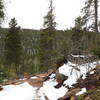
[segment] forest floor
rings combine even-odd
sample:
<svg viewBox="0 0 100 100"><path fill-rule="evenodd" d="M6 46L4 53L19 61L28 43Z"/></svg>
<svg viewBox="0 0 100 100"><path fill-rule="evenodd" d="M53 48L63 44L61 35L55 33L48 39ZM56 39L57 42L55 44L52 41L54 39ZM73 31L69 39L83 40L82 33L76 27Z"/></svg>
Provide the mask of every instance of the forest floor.
<svg viewBox="0 0 100 100"><path fill-rule="evenodd" d="M50 73L39 74L32 77L29 77L29 76L22 79L17 80L13 81L5 82L5 83L1 85L0 94L0 100L64 100L72 96L77 97L77 96L87 92L89 90L94 89L100 86L100 74L99 72L100 68L96 69L97 63L95 62L87 63L79 65L73 64L75 63L68 62L68 63L63 65L58 69L57 73L53 73L53 71L49 72ZM56 75L58 72L62 75L67 76L67 79L62 82L58 80L62 80L60 76L59 78L61 79L57 79ZM80 71L76 69L76 67L80 69ZM57 87L55 89L55 86L59 86ZM80 99L78 100L82 100L84 99Z"/></svg>

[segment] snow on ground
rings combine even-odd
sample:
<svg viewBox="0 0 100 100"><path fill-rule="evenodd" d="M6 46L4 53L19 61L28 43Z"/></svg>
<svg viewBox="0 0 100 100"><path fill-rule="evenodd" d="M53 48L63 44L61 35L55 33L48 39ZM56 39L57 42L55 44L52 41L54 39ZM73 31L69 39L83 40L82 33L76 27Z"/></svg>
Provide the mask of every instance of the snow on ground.
<svg viewBox="0 0 100 100"><path fill-rule="evenodd" d="M64 94L68 91L68 89L62 86L62 87L57 89L53 87L57 84L57 83L55 79L52 77L55 77L55 74L52 74L51 77L51 79L47 81L46 80L43 84L43 87L39 88L33 87L26 82L19 85L11 85L3 86L4 89L1 91L0 92L0 100L45 100L45 96L46 96L50 99L48 100L56 100L61 97L65 95ZM80 68L80 73L79 71L74 69L72 66L76 66L76 65L70 62L66 63L68 64L65 64L59 68L59 73L63 74L69 77L68 78L68 79L63 83L70 86L70 88L72 84L76 83L77 79L80 78L80 77L82 74L84 79L85 77L87 72L92 69L95 68L96 64L97 64L96 62L83 64L82 65L78 65L78 68ZM86 91L85 90L84 88L81 92L78 93L80 94L82 92ZM36 78L38 77L32 77L32 79Z"/></svg>
<svg viewBox="0 0 100 100"><path fill-rule="evenodd" d="M83 64L77 67L81 68L80 69L80 72L72 68L74 67L71 66L76 66L76 65L70 62L66 63L68 64L65 64L59 68L59 73L63 74L69 77L68 78L64 83L65 83L65 84L70 86L75 83L76 83L77 79L80 78L80 77L82 74L84 79L85 77L87 72L94 68L95 68L95 67L97 63L96 62ZM57 84L56 80L52 79L51 79L45 82L44 83L42 88L41 86L41 90L40 93L42 91L44 94L45 95L50 99L48 100L56 100L61 97L65 95L64 94L68 91L68 89L62 86L62 87L57 89L53 87ZM81 94L87 91L85 89L84 87L81 92L78 93ZM51 78L53 78L53 75L55 77L54 73ZM41 98L40 100L42 100Z"/></svg>
<svg viewBox="0 0 100 100"><path fill-rule="evenodd" d="M18 85L11 85L3 86L4 89L1 91L0 92L0 100L33 100L34 97L36 93L37 88L34 88L31 86L26 82L25 83Z"/></svg>
<svg viewBox="0 0 100 100"><path fill-rule="evenodd" d="M79 57L84 58L89 56L81 55L75 55L71 54L72 57L79 58Z"/></svg>
<svg viewBox="0 0 100 100"><path fill-rule="evenodd" d="M56 83L58 82L50 80L45 82L44 83L42 88L45 94L49 99L50 100L56 100L61 97L65 95L64 94L68 91L65 87L61 86L63 87L57 89L53 87L58 84Z"/></svg>
<svg viewBox="0 0 100 100"><path fill-rule="evenodd" d="M35 76L34 76L29 79L34 79L39 78Z"/></svg>
<svg viewBox="0 0 100 100"><path fill-rule="evenodd" d="M78 79L82 76L80 75L83 75L83 79L85 79L86 75L87 72L94 68L95 68L95 67L97 63L96 62L83 64L81 65L77 65L77 66L80 70L80 71L77 70L72 67L73 66L75 66L76 67L76 65L70 62L68 62L68 63L63 65L63 66L59 68L59 73L64 74L66 76L68 76L68 78L64 83L69 86L71 87L72 84L76 83L77 79Z"/></svg>
<svg viewBox="0 0 100 100"><path fill-rule="evenodd" d="M76 94L76 96L86 93L86 88L82 88L82 90Z"/></svg>

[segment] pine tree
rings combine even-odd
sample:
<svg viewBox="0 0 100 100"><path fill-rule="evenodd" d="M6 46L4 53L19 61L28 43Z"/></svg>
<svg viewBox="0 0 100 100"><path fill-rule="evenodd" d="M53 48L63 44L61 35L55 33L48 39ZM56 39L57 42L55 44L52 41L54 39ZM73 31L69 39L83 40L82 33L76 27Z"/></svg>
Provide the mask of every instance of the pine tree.
<svg viewBox="0 0 100 100"><path fill-rule="evenodd" d="M94 17L95 15L95 28L94 28L96 33L98 33L98 0L94 0L94 5L95 13Z"/></svg>
<svg viewBox="0 0 100 100"><path fill-rule="evenodd" d="M55 29L56 25L56 22L54 21L55 19L55 17L53 13L54 7L53 6L53 2L54 1L50 0L49 10L47 14L44 18L44 25L43 25L45 29L50 29L51 30Z"/></svg>
<svg viewBox="0 0 100 100"><path fill-rule="evenodd" d="M1 30L1 26L3 19L4 21L4 7L3 2L4 1L0 0L0 28ZM1 47L0 52L1 53L0 56L1 56L0 62L2 62L1 60L4 60L2 59L3 55L2 57L3 53L3 51L2 53L4 45L2 43L4 42L2 42L4 38L2 38L2 33L0 31L0 38L1 36L0 41L0 47L1 45L0 49ZM0 64L1 64L2 63L0 63Z"/></svg>
<svg viewBox="0 0 100 100"><path fill-rule="evenodd" d="M85 6L82 10L82 11L84 14L83 19L87 26L90 26L88 27L94 31L94 32L98 33L98 6L99 8L98 3L100 1L96 0L86 0L85 5ZM92 24L90 25L88 25L89 22L90 23ZM91 23L91 22L92 22L93 23Z"/></svg>
<svg viewBox="0 0 100 100"><path fill-rule="evenodd" d="M54 60L53 61L55 52L54 49L55 46L54 45L55 40L54 42L55 29L56 31L55 27L56 27L55 17L53 13L53 11L54 9L52 0L50 0L49 10L47 14L44 18L44 25L43 23L44 30L43 28L40 36L40 48L39 52L40 62L41 69L43 69L43 67L47 69L47 65L50 69L50 67L52 64Z"/></svg>
<svg viewBox="0 0 100 100"><path fill-rule="evenodd" d="M43 27L44 25L44 30L43 30L46 34L48 37L47 36L48 40L47 38L48 45L47 43L48 46L48 49L51 50L53 49L53 41L55 32L55 28L57 23L55 21L55 15L53 13L54 7L53 6L53 2L54 1L50 0L49 10L47 14L44 18L44 23Z"/></svg>
<svg viewBox="0 0 100 100"><path fill-rule="evenodd" d="M9 30L8 34L6 35L5 44L5 56L6 64L10 66L11 68L15 69L15 70L18 75L19 70L19 66L21 61L21 44L19 30L20 32L20 27L17 27L17 23L14 17L13 20L12 18L9 24L10 29Z"/></svg>
<svg viewBox="0 0 100 100"><path fill-rule="evenodd" d="M1 25L1 24L4 18L4 9L3 11L4 7L3 2L4 1L0 0L0 27Z"/></svg>

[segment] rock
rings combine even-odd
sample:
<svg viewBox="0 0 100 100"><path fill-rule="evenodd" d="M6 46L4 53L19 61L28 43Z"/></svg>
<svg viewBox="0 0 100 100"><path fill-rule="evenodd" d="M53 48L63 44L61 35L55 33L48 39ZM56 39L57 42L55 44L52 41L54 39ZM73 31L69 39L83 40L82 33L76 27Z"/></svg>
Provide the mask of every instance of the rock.
<svg viewBox="0 0 100 100"><path fill-rule="evenodd" d="M47 96L45 96L45 100L49 100Z"/></svg>
<svg viewBox="0 0 100 100"><path fill-rule="evenodd" d="M68 62L66 58L64 57L65 58L58 59L55 65L56 69L56 70L64 64L68 64L66 63Z"/></svg>
<svg viewBox="0 0 100 100"><path fill-rule="evenodd" d="M55 87L56 88L60 88L62 86L64 81L68 79L68 76L66 76L62 74L58 73L56 73L56 79L58 83Z"/></svg>
<svg viewBox="0 0 100 100"><path fill-rule="evenodd" d="M2 85L1 87L0 85L0 91L4 90L3 89Z"/></svg>

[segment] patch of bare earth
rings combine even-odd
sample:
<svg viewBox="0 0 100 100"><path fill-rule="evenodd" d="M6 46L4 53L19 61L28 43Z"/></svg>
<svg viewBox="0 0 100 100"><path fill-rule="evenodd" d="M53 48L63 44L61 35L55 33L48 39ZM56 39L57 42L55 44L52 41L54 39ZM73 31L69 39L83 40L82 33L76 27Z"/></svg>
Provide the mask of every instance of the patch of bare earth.
<svg viewBox="0 0 100 100"><path fill-rule="evenodd" d="M40 77L39 78L33 79L28 79L27 81L31 86L36 87L42 87L43 86L44 78Z"/></svg>

